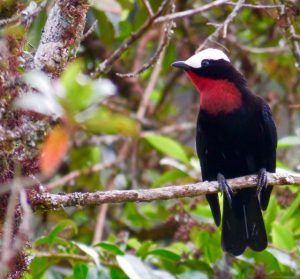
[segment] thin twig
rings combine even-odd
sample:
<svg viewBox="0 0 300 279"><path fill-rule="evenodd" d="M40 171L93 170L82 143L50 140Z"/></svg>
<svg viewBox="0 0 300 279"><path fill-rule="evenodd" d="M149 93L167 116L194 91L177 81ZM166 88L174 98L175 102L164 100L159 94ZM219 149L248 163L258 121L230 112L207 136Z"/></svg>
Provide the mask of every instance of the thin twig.
<svg viewBox="0 0 300 279"><path fill-rule="evenodd" d="M28 25L32 22L33 18L39 14L42 10L42 9L46 7L48 0L45 0L42 2L33 9L30 9L30 6L21 13L22 17L21 18L21 23L24 25Z"/></svg>
<svg viewBox="0 0 300 279"><path fill-rule="evenodd" d="M293 34L292 37L294 40L300 41L300 35L296 34Z"/></svg>
<svg viewBox="0 0 300 279"><path fill-rule="evenodd" d="M173 125L165 126L161 128L154 131L146 131L141 133L140 135L141 137L146 136L146 135L155 133L156 134L170 134L170 133L183 131L190 130L196 128L195 123L188 122L184 122L182 123L177 123Z"/></svg>
<svg viewBox="0 0 300 279"><path fill-rule="evenodd" d="M137 113L137 118L139 119L143 118L146 112L146 111L150 97L156 84L159 77L159 74L161 70L162 65L161 64L162 59L164 54L164 49L159 55L159 57L157 62L155 65L148 84L143 95L143 97L138 110Z"/></svg>
<svg viewBox="0 0 300 279"><path fill-rule="evenodd" d="M13 256L12 249L13 243L12 241L14 228L15 216L15 210L18 204L18 198L20 185L18 180L16 179L13 185L12 186L7 208L6 213L5 222L3 230L2 247L0 266L0 278L4 277L3 276L7 271L9 262L12 258Z"/></svg>
<svg viewBox="0 0 300 279"><path fill-rule="evenodd" d="M32 226L31 220L32 212L31 208L28 203L27 200L27 196L25 190L23 189L21 183L20 185L21 189L20 190L20 204L22 208L23 212L22 213L22 221L19 227L19 229L17 233L14 237L13 243L10 249L11 257L11 258L16 256L22 249L27 242L31 232Z"/></svg>
<svg viewBox="0 0 300 279"><path fill-rule="evenodd" d="M2 27L12 24L16 24L20 19L21 18L21 14L17 14L10 18L0 20L0 27Z"/></svg>
<svg viewBox="0 0 300 279"><path fill-rule="evenodd" d="M85 40L90 34L92 34L95 29L96 29L98 21L96 19L94 22L87 32L84 34L83 35L81 39L81 42Z"/></svg>
<svg viewBox="0 0 300 279"><path fill-rule="evenodd" d="M229 35L228 34L227 39L230 43L232 43L240 49L244 51L257 54L266 53L280 53L284 52L289 51L289 47L287 46L266 47L251 47L244 45L240 44L237 40L235 36L231 35Z"/></svg>
<svg viewBox="0 0 300 279"><path fill-rule="evenodd" d="M300 42L295 39L295 36L297 36L294 24L296 24L296 20L294 15L289 11L294 8L289 5L285 5L283 9L278 9L279 20L285 24L279 24L280 29L283 36L286 42L289 47L295 61L295 68L297 69L298 73L290 91L285 95L285 99L288 104L295 99L294 92L298 92L298 88L300 87ZM295 131L296 119L296 110L289 110L288 112L289 128L289 132ZM284 5L286 1L280 0L280 1Z"/></svg>
<svg viewBox="0 0 300 279"><path fill-rule="evenodd" d="M93 240L93 244L95 244L101 242L103 238L103 234L105 223L108 208L108 204L102 204L99 208L95 229ZM114 179L113 179L109 181L107 186L105 190L108 191L109 191L113 190L114 186Z"/></svg>
<svg viewBox="0 0 300 279"><path fill-rule="evenodd" d="M133 70L133 72L137 70L142 67L143 61L142 62L144 55L147 51L147 44L150 42L157 41L157 39L160 35L160 30L159 30L155 28L148 31L137 43L135 59L134 59L132 68Z"/></svg>
<svg viewBox="0 0 300 279"><path fill-rule="evenodd" d="M154 54L147 63L143 64L143 65L141 68L134 72L122 74L123 73L116 73L117 76L121 77L125 77L129 78L138 77L138 75L142 73L146 70L148 69L156 63L158 63L159 58L161 53L167 45L168 40L167 37L168 36L165 36L165 40L162 41L157 49Z"/></svg>
<svg viewBox="0 0 300 279"><path fill-rule="evenodd" d="M263 48L257 47L250 47L243 45L238 45L239 48L244 51L252 53L259 54L268 53L273 54L286 52L290 49L289 48L284 46L280 47L261 47Z"/></svg>
<svg viewBox="0 0 300 279"><path fill-rule="evenodd" d="M29 6L19 13L15 15L10 18L0 20L0 28L5 26L10 25L17 24L21 22L22 24L26 25L31 22L34 17L39 14L44 7L46 7L47 3L47 0L44 0L43 2L38 5L33 9Z"/></svg>
<svg viewBox="0 0 300 279"><path fill-rule="evenodd" d="M233 20L238 14L241 9L242 5L244 4L245 0L239 0L233 10L230 14L226 19L224 23L223 24L223 38L226 38L227 34L227 31L229 23L231 23Z"/></svg>
<svg viewBox="0 0 300 279"><path fill-rule="evenodd" d="M157 18L160 16L168 4L170 0L164 0L160 6L155 14L146 21L138 31L132 33L123 43L119 48L114 51L112 55L100 64L93 74L93 76L97 76L100 74L105 73L109 70L112 65L121 55L124 51L125 51L137 40L151 27L155 20Z"/></svg>
<svg viewBox="0 0 300 279"><path fill-rule="evenodd" d="M148 0L143 0L143 2L148 12L151 17L154 15L151 5Z"/></svg>
<svg viewBox="0 0 300 279"><path fill-rule="evenodd" d="M259 9L275 9L280 8L280 9L284 7L285 6L280 4L276 5L271 5L255 4L249 4L245 3L247 4L242 4L241 6L242 8ZM229 2L225 4L228 5L236 6L239 4L234 2L233 2Z"/></svg>
<svg viewBox="0 0 300 279"><path fill-rule="evenodd" d="M42 257L54 259L67 260L71 260L87 262L91 261L91 258L88 256L73 254L64 253L60 253L52 252L54 253L48 252L41 252L37 251L32 253L36 257Z"/></svg>
<svg viewBox="0 0 300 279"><path fill-rule="evenodd" d="M163 30L159 45L157 49L154 54L147 63L146 63L139 69L131 73L123 74L119 73L115 74L121 77L136 77L143 72L148 69L156 63L157 63L161 56L160 55L168 45L171 37L173 24L173 21L170 21L163 26ZM171 13L173 13L175 9L174 1L172 1L171 6Z"/></svg>
<svg viewBox="0 0 300 279"><path fill-rule="evenodd" d="M194 197L202 195L210 194L219 192L218 182L214 181L210 182L206 181L193 184L181 185L174 185L155 189L139 190L126 190L100 191L91 193L82 193L78 192L67 194L58 194L44 193L38 194L38 197L34 198L31 202L33 209L49 210L75 206L82 206L86 207L91 206L96 206L107 203L147 202L161 200L176 199L186 197ZM278 186L281 185L300 185L300 175L298 175L287 173L268 173L268 185ZM229 184L234 191L244 188L252 187L256 187L257 183L257 175L252 175L228 180Z"/></svg>
<svg viewBox="0 0 300 279"><path fill-rule="evenodd" d="M245 0L239 0L236 5L232 11L228 16L224 22L218 26L216 30L209 36L203 42L196 51L197 52L198 52L204 48L208 41L209 41L214 37L218 36L223 29L223 38L226 38L228 26L238 14L241 9L242 5L244 4Z"/></svg>
<svg viewBox="0 0 300 279"><path fill-rule="evenodd" d="M175 13L171 15L160 16L160 17L155 20L155 23L159 23L168 21L173 20L181 19L186 17L190 17L194 15L198 14L219 6L226 5L237 6L238 4L237 3L219 0L213 2L203 6L197 8L184 11ZM241 8L262 9L274 9L278 8L282 9L285 5L261 5L247 4L243 4L242 3Z"/></svg>
<svg viewBox="0 0 300 279"><path fill-rule="evenodd" d="M56 180L45 185L45 189L49 191L59 186L64 185L73 181L80 176L89 175L93 173L99 172L112 167L122 162L126 158L128 150L129 150L129 143L125 142L119 153L118 157L114 160L97 164L96 164L91 167L87 169L81 170L77 170L70 172L66 175Z"/></svg>
<svg viewBox="0 0 300 279"><path fill-rule="evenodd" d="M286 39L296 62L296 67L299 72L300 72L300 45L298 41L294 38L298 38L296 33L292 16L289 15L288 11L289 7L285 6L284 5L284 9L278 9L278 13L280 18L284 18L286 23L284 25L280 26L283 32L283 35ZM284 0L280 2L284 3Z"/></svg>
<svg viewBox="0 0 300 279"><path fill-rule="evenodd" d="M180 18L189 17L206 11L211 9L225 4L229 0L217 0L213 2L203 6L197 8L184 11L172 14L169 14L165 16L161 16L157 18L154 22L155 23L159 23L172 20L176 20Z"/></svg>
<svg viewBox="0 0 300 279"><path fill-rule="evenodd" d="M150 97L152 92L155 87L159 77L159 74L161 70L161 62L163 59L165 49L163 46L162 49L158 53L157 63L155 65L148 84L144 92L143 97L138 108L137 113L137 118L140 119L144 118L147 108ZM170 21L165 27L167 31L163 32L160 39L160 45L162 46L168 42L169 34L173 24L172 20L171 23ZM173 0L171 3L171 12L175 12L175 7L174 2Z"/></svg>

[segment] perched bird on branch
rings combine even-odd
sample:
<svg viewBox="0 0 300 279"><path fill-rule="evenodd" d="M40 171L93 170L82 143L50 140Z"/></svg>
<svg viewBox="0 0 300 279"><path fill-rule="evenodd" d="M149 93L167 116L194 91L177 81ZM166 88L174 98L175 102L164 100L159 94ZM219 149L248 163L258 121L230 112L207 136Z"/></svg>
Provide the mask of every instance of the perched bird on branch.
<svg viewBox="0 0 300 279"><path fill-rule="evenodd" d="M223 193L222 236L222 249L236 256L242 254L248 246L255 251L263 251L267 246L267 237L261 210L267 209L272 187L267 185L266 171L275 173L277 136L276 129L270 109L266 102L260 97L252 93L248 88L244 76L234 68L228 57L221 50L208 48L183 61L174 62L172 66L183 69L200 94L200 109L197 124L196 146L202 172L202 179L210 181L217 180L220 188ZM247 175L258 173L257 187L244 189L234 192L227 183L226 179ZM212 212L216 225L220 226L221 221L220 207L217 193L206 196Z"/></svg>

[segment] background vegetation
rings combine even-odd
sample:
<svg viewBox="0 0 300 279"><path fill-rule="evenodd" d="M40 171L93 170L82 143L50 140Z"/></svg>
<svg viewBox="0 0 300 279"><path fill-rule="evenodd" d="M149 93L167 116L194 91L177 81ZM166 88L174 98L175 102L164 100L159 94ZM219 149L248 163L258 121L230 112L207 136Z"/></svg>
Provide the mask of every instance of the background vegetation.
<svg viewBox="0 0 300 279"><path fill-rule="evenodd" d="M277 171L300 172L300 135L299 122L300 90L300 1L208 1L188 0L180 1L112 0L87 2L82 0L56 1L23 1L5 0L0 2L0 96L1 100L0 141L1 175L0 218L2 223L0 271L3 277L9 271L11 278L190 278L300 278L300 203L299 186L276 187L264 217L269 239L268 249L260 253L248 251L236 258L223 253L220 244L220 230L215 227L208 205L203 196L146 203L107 204L96 207L86 207L84 203L56 210L36 210L39 194L48 191L55 193L91 192L104 190L145 189L198 182L201 177L198 159L195 153L195 123L199 106L199 96L182 72L170 67L172 61L189 58L198 48L215 47L225 51L239 70L244 73L252 91L266 99L271 107L277 124L279 137ZM62 27L51 22L53 40L61 44L45 61L40 56L43 39L51 31L44 25L55 4L62 12L64 25L62 35L59 31ZM6 188L11 190L10 195L3 192ZM173 19L164 16L176 13ZM79 30L81 25L85 27L83 34ZM48 51L52 44L45 45Z"/></svg>

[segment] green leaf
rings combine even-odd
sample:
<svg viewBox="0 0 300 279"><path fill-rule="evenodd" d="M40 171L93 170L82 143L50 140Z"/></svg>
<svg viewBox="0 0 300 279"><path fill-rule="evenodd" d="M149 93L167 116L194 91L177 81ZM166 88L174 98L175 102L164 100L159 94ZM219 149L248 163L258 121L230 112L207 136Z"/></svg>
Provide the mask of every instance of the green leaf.
<svg viewBox="0 0 300 279"><path fill-rule="evenodd" d="M264 219L267 231L269 233L271 232L272 224L276 218L279 207L276 200L274 196L271 196L269 203L268 208L264 216Z"/></svg>
<svg viewBox="0 0 300 279"><path fill-rule="evenodd" d="M44 28L47 17L47 13L46 10L48 10L44 8L41 12L39 12L30 27L30 28L29 32L27 36L28 43L36 49L38 49L37 48L39 44L43 28Z"/></svg>
<svg viewBox="0 0 300 279"><path fill-rule="evenodd" d="M244 255L248 258L253 258L255 261L256 265L261 265L265 267L266 272L273 272L280 269L278 261L275 256L271 253L270 252L268 247L268 249L258 253L249 249L246 251Z"/></svg>
<svg viewBox="0 0 300 279"><path fill-rule="evenodd" d="M300 195L298 195L296 199L293 202L287 209L283 215L281 219L281 223L283 224L287 222L291 217L300 207Z"/></svg>
<svg viewBox="0 0 300 279"><path fill-rule="evenodd" d="M73 275L74 279L82 279L89 278L87 277L89 268L88 268L87 264L79 263L77 263L73 268Z"/></svg>
<svg viewBox="0 0 300 279"><path fill-rule="evenodd" d="M121 21L120 20L119 24L120 29L119 36L120 39L124 39L131 34L132 30L132 26L128 20L126 19L127 20Z"/></svg>
<svg viewBox="0 0 300 279"><path fill-rule="evenodd" d="M144 259L147 255L147 254L150 249L155 247L155 245L152 241L148 240L148 241L143 242L139 249L137 250L136 255Z"/></svg>
<svg viewBox="0 0 300 279"><path fill-rule="evenodd" d="M164 173L156 179L155 180L152 185L153 188L165 185L165 184L173 182L180 178L187 177L187 174L179 170L175 169L176 170L171 170Z"/></svg>
<svg viewBox="0 0 300 279"><path fill-rule="evenodd" d="M30 266L30 272L32 276L31 278L34 279L40 279L48 268L56 262L46 257L36 257L31 261Z"/></svg>
<svg viewBox="0 0 300 279"><path fill-rule="evenodd" d="M276 222L274 222L272 228L272 236L273 244L280 249L291 250L296 247L295 246L296 244L292 234L286 227Z"/></svg>
<svg viewBox="0 0 300 279"><path fill-rule="evenodd" d="M206 231L202 231L198 229L200 228L194 227L191 232L191 236L194 235L196 241L195 241L199 250L203 252L203 258L205 262L213 264L214 263L221 258L222 254L220 246L220 238L219 233L213 233Z"/></svg>
<svg viewBox="0 0 300 279"><path fill-rule="evenodd" d="M299 227L300 221L300 214L293 214L293 216L289 219L288 226L290 230L293 234L296 239L299 239L300 237L300 225ZM300 249L300 245L299 248ZM300 250L298 251L300 252Z"/></svg>
<svg viewBox="0 0 300 279"><path fill-rule="evenodd" d="M68 66L64 72L61 77L61 81L66 90L70 92L66 94L72 94L72 92L70 91L78 89L78 81L76 80L79 74L82 72L83 68L83 64L81 60L77 60L72 63L68 65Z"/></svg>
<svg viewBox="0 0 300 279"><path fill-rule="evenodd" d="M187 156L183 148L179 143L172 139L168 137L154 134L148 134L143 137L153 146L153 147L164 154L175 158L185 163L189 163L188 157Z"/></svg>
<svg viewBox="0 0 300 279"><path fill-rule="evenodd" d="M196 207L193 209L192 210L194 216L195 214L195 217L199 218L203 221L208 222L213 221L213 218L209 205L205 203L197 203Z"/></svg>
<svg viewBox="0 0 300 279"><path fill-rule="evenodd" d="M70 151L69 156L70 160L71 170L75 170L87 168L99 162L101 158L101 151L99 147L100 146L82 146L80 147L74 148ZM84 158L84 160L81 159Z"/></svg>
<svg viewBox="0 0 300 279"><path fill-rule="evenodd" d="M291 168L285 163L280 160L276 160L276 168L281 168L282 169L291 171Z"/></svg>
<svg viewBox="0 0 300 279"><path fill-rule="evenodd" d="M90 256L93 260L97 267L101 266L100 265L99 257L97 252L93 247L86 245L85 244L74 241L72 241L72 243L85 253Z"/></svg>
<svg viewBox="0 0 300 279"><path fill-rule="evenodd" d="M110 269L110 275L109 279L130 279L120 268L112 267ZM100 278L102 279L101 276Z"/></svg>
<svg viewBox="0 0 300 279"><path fill-rule="evenodd" d="M116 255L125 255L125 253L116 245L112 243L106 242L102 242L95 244L94 247L99 247Z"/></svg>
<svg viewBox="0 0 300 279"><path fill-rule="evenodd" d="M124 272L130 279L141 279L139 278L147 279L151 279L155 278L154 275L149 267L144 264L139 258L132 255L125 255L123 256L120 255L116 256L117 261L120 267Z"/></svg>
<svg viewBox="0 0 300 279"><path fill-rule="evenodd" d="M173 261L177 262L178 261L181 259L181 256L169 250L160 248L161 249L156 249L151 251L146 254L149 255L153 255L157 256Z"/></svg>
<svg viewBox="0 0 300 279"><path fill-rule="evenodd" d="M300 145L300 137L298 136L288 136L281 138L278 142L278 146L277 144L278 149L282 149L295 146Z"/></svg>
<svg viewBox="0 0 300 279"><path fill-rule="evenodd" d="M287 266L292 269L295 270L299 269L299 264L293 258L289 253L285 253L284 251L281 251L277 249L273 248L268 248L268 250L278 261L279 262L284 265Z"/></svg>
<svg viewBox="0 0 300 279"><path fill-rule="evenodd" d="M89 264L88 267L89 268L87 276L88 279L113 279L109 274L110 271L108 270L112 267L108 268L101 265L100 268ZM71 279L70 277L69 279Z"/></svg>
<svg viewBox="0 0 300 279"><path fill-rule="evenodd" d="M101 160L101 150L99 145L95 146L84 146L73 148L70 151L68 155L69 161L69 167L70 171L74 171L86 169L100 162ZM89 175L77 177L74 183L77 187L85 187L85 189L93 190L98 189L96 190L101 190L102 183L101 182L101 176L97 173L93 173ZM75 221L73 216L73 220Z"/></svg>
<svg viewBox="0 0 300 279"><path fill-rule="evenodd" d="M130 136L134 136L138 134L138 126L136 121L128 117L118 113L114 113L105 108L100 108L94 112L86 117L78 120L82 127L88 131L93 133L114 134L118 134Z"/></svg>
<svg viewBox="0 0 300 279"><path fill-rule="evenodd" d="M180 279L208 279L209 277L204 273L197 271L196 271L190 270L192 271L187 271L178 275L177 278Z"/></svg>
<svg viewBox="0 0 300 279"><path fill-rule="evenodd" d="M60 102L65 109L73 116L77 113L83 111L87 109L91 106L99 105L99 103L109 96L116 94L116 88L110 80L106 79L101 79L91 80L89 76L82 74L82 63L78 60L71 64L62 75L61 81L65 89L66 93L64 96L60 96Z"/></svg>
<svg viewBox="0 0 300 279"><path fill-rule="evenodd" d="M77 225L71 220L62 220L57 224L47 236L44 236L37 240L36 239L35 245L39 246L40 245L46 245L44 244L53 245L57 240L57 238L60 233L67 228L71 228L76 235L78 230L77 227Z"/></svg>
<svg viewBox="0 0 300 279"><path fill-rule="evenodd" d="M212 278L213 272L214 274L212 267L206 262L199 260L191 259L187 259L189 260L184 261L184 265L188 267L192 270L196 270L204 273L205 274L209 275L209 278Z"/></svg>
<svg viewBox="0 0 300 279"><path fill-rule="evenodd" d="M187 254L191 253L190 252L190 247L186 244L188 243L180 242L175 242L171 244L168 248L168 250L180 255L184 253Z"/></svg>
<svg viewBox="0 0 300 279"><path fill-rule="evenodd" d="M60 78L63 85L67 92L67 97L75 97L73 96L75 95L72 96L72 91L77 91L80 87L80 85L77 80L76 80L78 76L83 70L83 64L81 60L77 60L72 63L70 63Z"/></svg>
<svg viewBox="0 0 300 279"><path fill-rule="evenodd" d="M127 241L127 245L128 247L133 249L137 251L142 245L140 241L136 238L131 238Z"/></svg>
<svg viewBox="0 0 300 279"><path fill-rule="evenodd" d="M103 42L106 44L112 44L114 41L114 29L112 24L109 20L105 13L101 11L94 9L92 9L92 11L98 21L97 26L98 24L98 30L99 28L101 42ZM103 2L101 1L100 1L98 2Z"/></svg>
<svg viewBox="0 0 300 279"><path fill-rule="evenodd" d="M61 77L61 81L65 89L66 93L60 100L63 107L72 115L74 115L79 112L85 109L88 105L92 96L92 82L88 77L81 73L83 69L83 65L81 61L77 60L69 65Z"/></svg>
<svg viewBox="0 0 300 279"><path fill-rule="evenodd" d="M76 60L76 61L70 64L61 77L61 81L65 89L65 95L59 98L61 104L73 119L77 113L83 113L92 106L98 106L100 102L109 96L116 94L116 88L110 80L106 79L99 79L93 80L88 76L82 73L83 69L83 65L80 60Z"/></svg>

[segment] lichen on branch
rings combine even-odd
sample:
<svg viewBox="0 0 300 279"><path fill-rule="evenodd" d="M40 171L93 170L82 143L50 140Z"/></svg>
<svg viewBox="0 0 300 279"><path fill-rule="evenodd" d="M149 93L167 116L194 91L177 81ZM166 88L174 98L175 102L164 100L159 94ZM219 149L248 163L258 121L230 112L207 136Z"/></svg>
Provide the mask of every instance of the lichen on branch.
<svg viewBox="0 0 300 279"><path fill-rule="evenodd" d="M51 77L58 77L63 71L70 56L71 49L77 49L83 35L86 18L86 14L88 10L88 6L87 1L79 0L68 1L58 0L51 10L44 28L40 43L34 58L34 67L47 73Z"/></svg>
<svg viewBox="0 0 300 279"><path fill-rule="evenodd" d="M96 206L107 203L145 202L173 199L188 197L197 197L195 196L210 194L219 192L218 182L214 181L211 182L205 181L200 183L181 185L177 185L145 190L116 190L108 191L86 192L85 193L77 192L66 194L52 194L47 192L39 194L31 200L31 205L34 210L50 210L74 206L86 207L91 206ZM300 185L300 176L283 173L268 173L268 185L278 186L281 185ZM235 190L250 187L255 187L257 182L257 175L251 175L228 180L229 185Z"/></svg>

